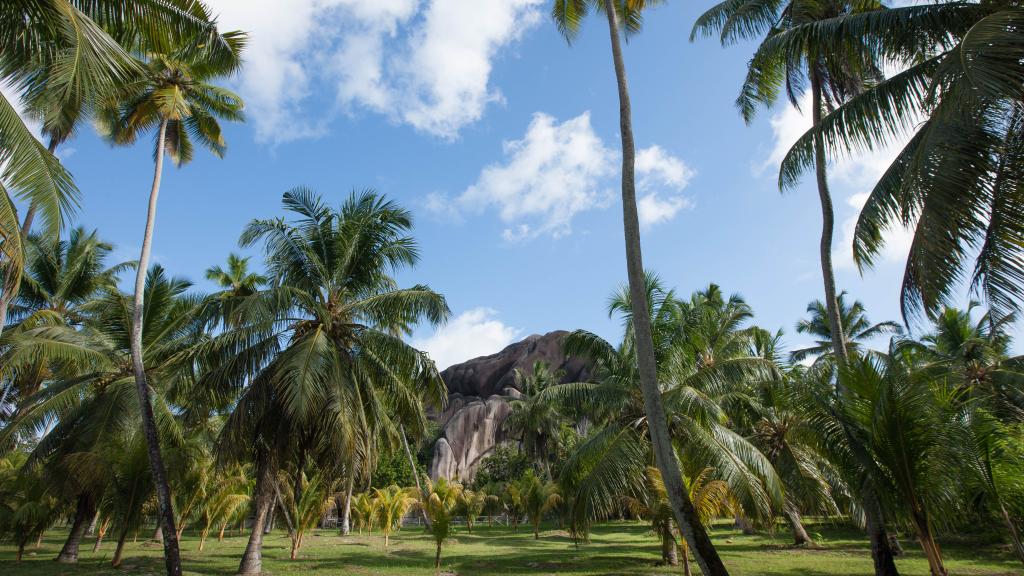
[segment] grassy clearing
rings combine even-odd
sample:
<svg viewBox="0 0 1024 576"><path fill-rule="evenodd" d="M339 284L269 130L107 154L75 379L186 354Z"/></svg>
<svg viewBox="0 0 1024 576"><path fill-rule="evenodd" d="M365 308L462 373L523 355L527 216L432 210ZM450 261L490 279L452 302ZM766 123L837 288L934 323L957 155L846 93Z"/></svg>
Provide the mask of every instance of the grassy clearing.
<svg viewBox="0 0 1024 576"><path fill-rule="evenodd" d="M536 542L526 529L514 534L509 528L476 528L471 536L462 529L444 551L443 570L460 576L550 574L603 575L682 574L681 568L659 567L657 541L644 525L633 523L608 523L596 528L591 542L577 550L565 533L548 530ZM321 530L310 536L296 561L288 561L289 540L283 532L276 532L265 541L264 568L273 576L354 575L433 575L433 542L428 536L410 527L394 535L387 552L379 535L340 537L333 531ZM823 550L790 550L787 534L745 536L722 527L715 529L714 539L733 575L869 575L873 572L867 543L856 530L827 526L816 527ZM157 576L163 573L160 544L142 541L127 544L125 564L120 571L108 567L115 542L106 542L98 553L91 553L92 541L84 543L79 565L61 565L52 561L62 543L64 534L55 530L47 535L40 550L30 546L24 563L14 564L14 550L8 544L0 548L0 574L7 576L77 576L143 574ZM1005 546L986 537L943 541L943 548L951 575L1018 576L1024 572ZM233 575L246 541L245 536L228 536L224 542L208 541L204 553L197 552L198 538L185 534L182 551L186 573L198 575ZM913 542L906 541L907 555L898 561L902 575L927 576L927 563Z"/></svg>

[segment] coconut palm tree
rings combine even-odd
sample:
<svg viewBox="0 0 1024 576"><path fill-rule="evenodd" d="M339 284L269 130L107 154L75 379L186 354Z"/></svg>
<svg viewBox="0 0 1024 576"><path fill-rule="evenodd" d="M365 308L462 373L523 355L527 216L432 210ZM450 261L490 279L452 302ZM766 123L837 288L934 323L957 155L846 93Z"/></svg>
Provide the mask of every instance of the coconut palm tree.
<svg viewBox="0 0 1024 576"><path fill-rule="evenodd" d="M655 348L659 354L662 402L667 410L675 449L687 469L713 467L717 478L724 480L749 513L763 519L771 518L773 509L782 505L782 485L770 462L746 438L729 428L725 401L740 382L770 378L775 369L772 362L749 354L746 331L737 327L750 311L738 297L725 300L716 286L694 295L689 302L681 302L651 274L647 281L651 323L655 328ZM597 431L578 446L563 465L560 479L564 497L571 505L572 522L576 530L584 531L589 523L608 516L619 507L623 496L641 497L645 490L645 467L653 458L645 429L648 423L636 383L636 368L632 361L632 324L627 293L623 290L611 299L610 312L623 312L626 335L618 348L591 333L577 330L565 339L565 353L589 358L595 365L594 382L553 385L543 393L547 401L567 404L591 414Z"/></svg>
<svg viewBox="0 0 1024 576"><path fill-rule="evenodd" d="M475 491L464 488L459 497L459 508L466 518L467 529L470 534L472 534L474 524L476 520L484 511L487 505L489 495L482 491Z"/></svg>
<svg viewBox="0 0 1024 576"><path fill-rule="evenodd" d="M636 513L649 519L655 532L661 539L662 562L674 567L679 564L677 547L682 548L684 575L689 576L690 572L687 543L683 541L677 545L672 514L658 468L648 466L646 474L646 489L642 499L628 498L627 503ZM704 525L710 523L714 518L730 511L730 495L727 484L720 480L711 479L712 468L704 468L692 478L686 478L690 497Z"/></svg>
<svg viewBox="0 0 1024 576"><path fill-rule="evenodd" d="M15 451L0 459L0 538L13 540L17 547L16 562L21 563L26 545L39 537L56 519L61 510L59 500L48 492L44 474L39 465L26 465L26 454Z"/></svg>
<svg viewBox="0 0 1024 576"><path fill-rule="evenodd" d="M0 83L12 87L28 115L41 121L43 134L50 139L46 148L36 139L19 114L18 105L0 94L0 167L0 199L0 259L3 265L3 292L0 296L0 331L5 327L7 308L17 291L22 266L23 246L38 211L44 225L44 237L57 238L60 227L77 204L78 190L54 154L57 146L73 134L78 124L94 109L100 98L127 82L143 68L131 55L143 46L156 47L171 45L178 39L206 34L209 54L222 59L229 50L217 33L210 12L203 2L188 0L165 0L160 2L108 0L12 0L0 6L0 50L5 56L0 65ZM15 199L29 206L22 222L18 221Z"/></svg>
<svg viewBox="0 0 1024 576"><path fill-rule="evenodd" d="M914 230L900 296L905 319L915 318L919 312L936 313L947 303L967 277L1000 315L1019 308L1022 288L1021 218L1017 166L1024 142L1021 138L1024 69L1020 65L1019 24L1023 9L1014 2L969 3L939 2L904 6L812 22L788 29L771 39L766 49L793 51L812 44L824 50L882 51L896 72L867 91L843 103L797 141L782 162L779 179L791 182L810 167L813 142L821 140L830 155L873 150L898 138L911 137L869 195L855 229L853 254L862 270L872 265L884 244L887 230L907 227Z"/></svg>
<svg viewBox="0 0 1024 576"><path fill-rule="evenodd" d="M205 271L205 277L216 284L221 289L216 293L214 302L216 309L213 314L227 324L231 324L235 306L247 297L252 295L268 284L269 280L264 276L249 270L250 257L242 257L232 253L227 258L226 269L218 265L212 266Z"/></svg>
<svg viewBox="0 0 1024 576"><path fill-rule="evenodd" d="M540 526L545 515L556 508L561 502L561 497L558 486L553 481L540 479L532 470L528 470L526 474L518 481L509 486L509 490L515 492L532 527L535 539L539 539Z"/></svg>
<svg viewBox="0 0 1024 576"><path fill-rule="evenodd" d="M5 333L3 342L32 340L45 326L80 326L85 322L99 293L114 286L118 273L127 268L126 264L108 266L107 262L112 246L100 240L95 231L88 233L81 227L70 230L66 240L56 240L36 235L28 237L25 268L18 296L13 302L11 318L15 324L14 329ZM35 394L46 380L51 377L55 359L38 354L34 359L12 357L21 347L8 345L0 362L5 367L4 388L0 395L0 421L8 422L17 419L20 411L26 409L25 400ZM8 414L4 405L9 405L13 408Z"/></svg>
<svg viewBox="0 0 1024 576"><path fill-rule="evenodd" d="M890 321L871 323L866 314L865 306L858 300L848 305L846 301L846 291L838 293L837 300L847 358L862 353L865 343L873 338L889 335L898 335L902 333L902 329L896 322ZM797 333L813 336L816 340L815 345L792 351L790 361L798 362L810 357L831 360L835 358L832 334L827 307L819 300L814 300L807 305L808 318L802 319L796 325Z"/></svg>
<svg viewBox="0 0 1024 576"><path fill-rule="evenodd" d="M53 465L47 476L56 482L68 482L63 488L78 498L78 509L61 558L76 558L80 539L93 516L103 483L89 480L102 476L70 473L62 464L70 454L95 454L105 437L124 434L127 429L140 424L137 401L132 408L134 377L131 367L132 298L113 287L106 287L90 306L90 313L81 327L62 324L33 328L12 342L9 359L17 365L34 362L37 357L50 358L64 365L37 393L27 399L25 410L0 433L0 444L28 431L45 432L33 451L33 458ZM194 390L194 368L187 360L189 351L200 339L203 326L200 316L202 298L188 293L191 284L179 278L169 278L160 266L150 270L147 283L147 332L143 349L148 379L155 392L153 406L160 436L174 445L180 444L181 431L174 417L180 413Z"/></svg>
<svg viewBox="0 0 1024 576"><path fill-rule="evenodd" d="M252 221L243 233L241 243L246 246L264 243L268 273L276 282L237 305L238 325L210 342L201 355L209 368L202 381L208 387L242 390L236 408L228 419L219 443L223 450L255 450L236 457L257 460L257 486L254 497L258 524L264 521L273 496L269 488L283 454L307 454L324 460L357 462L361 470L372 469L378 447L384 442L398 448L400 427L420 435L427 425L425 405L443 405L447 391L430 359L401 339L421 319L436 325L447 318L449 310L443 297L422 284L400 289L390 273L417 263L418 255L409 212L371 191L351 195L338 209L330 208L310 190L298 188L283 195L284 206L294 217ZM254 530L239 573L260 572L261 530Z"/></svg>
<svg viewBox="0 0 1024 576"><path fill-rule="evenodd" d="M417 500L408 490L393 484L383 489L374 488L374 521L379 526L384 537L384 545L385 551L389 544L390 535L397 529L401 528L401 521Z"/></svg>
<svg viewBox="0 0 1024 576"><path fill-rule="evenodd" d="M799 101L808 81L810 86L812 126L820 126L823 115L833 107L863 90L863 86L880 76L875 59L854 57L847 51L827 51L808 43L798 51L767 48L769 44L763 40L748 66L748 73L736 103L746 121L750 123L760 105L771 106L783 90L793 105L799 107ZM749 39L770 38L782 31L805 23L881 9L883 5L879 1L853 2L845 0L794 0L790 2L775 1L767 4L751 0L725 0L706 12L697 20L691 33L691 41L699 34L708 35L718 32L723 45ZM822 230L820 244L820 260L822 269L828 325L832 328L832 340L835 357L842 363L846 358L845 333L838 303L832 259L834 220L833 204L828 184L824 142L819 139L814 143L813 152L816 181L822 213Z"/></svg>
<svg viewBox="0 0 1024 576"><path fill-rule="evenodd" d="M240 65L245 33L229 32L221 36L230 48L229 58L213 54L209 34L200 34L164 51L150 53L142 73L132 81L118 88L100 112L100 127L113 144L131 145L144 133L155 132L155 166L135 286L134 316L132 327L132 359L140 405L143 411L143 428L150 445L150 455L169 572L180 573L180 562L170 493L153 417L142 351L144 316L145 275L148 270L164 157L169 156L179 167L192 159L194 139L219 157L225 153L226 146L218 119L242 121L242 101L237 95L210 82L235 72Z"/></svg>
<svg viewBox="0 0 1024 576"><path fill-rule="evenodd" d="M223 540L225 530L229 522L236 518L250 500L248 492L249 482L245 468L239 465L229 466L218 475L216 484L206 491L205 497L200 503L199 517L201 524L200 539L198 550L202 552L207 538L212 530L216 528L218 532L218 540Z"/></svg>
<svg viewBox="0 0 1024 576"><path fill-rule="evenodd" d="M463 488L461 484L455 481L451 481L443 477L439 478L434 483L426 475L423 481L423 496L419 503L426 516L430 519L429 530L435 541L436 546L435 561L435 571L440 572L442 545L452 534L452 522L458 509Z"/></svg>
<svg viewBox="0 0 1024 576"><path fill-rule="evenodd" d="M354 497L352 501L352 510L356 526L361 535L365 528L368 533L372 532L374 518L373 509L374 511L373 498L369 492L362 492Z"/></svg>
<svg viewBox="0 0 1024 576"><path fill-rule="evenodd" d="M552 479L550 461L559 438L558 432L562 424L567 419L558 411L558 406L541 400L540 393L546 388L559 382L563 376L563 372L552 372L546 362L538 361L533 365L531 374L525 374L517 369L515 373L516 386L523 396L509 401L510 413L503 424L510 437L518 439L526 454L534 462L539 463L547 479Z"/></svg>
<svg viewBox="0 0 1024 576"><path fill-rule="evenodd" d="M302 545L306 533L316 526L326 512L333 504L333 494L339 482L335 479L329 479L324 474L317 472L305 482L296 482L293 486L301 486L301 492L296 493L293 487L285 483L284 504L287 508L292 522L290 559L295 560ZM302 470L296 474L305 474Z"/></svg>
<svg viewBox="0 0 1024 576"><path fill-rule="evenodd" d="M645 294L644 273L636 195L635 170L635 145L632 124L631 104L621 43L622 35L639 32L642 24L642 13L648 4L657 4L658 0L554 0L552 14L555 24L566 39L571 42L580 29L583 20L590 11L603 12L607 19L613 64L618 88L620 130L622 153L622 187L623 222L627 273L634 315L637 319L635 358L649 424L648 428L657 464L664 476L674 514L694 549L705 576L722 576L728 573L704 528L696 523L692 503L688 501L683 480L676 465L658 383L658 370Z"/></svg>

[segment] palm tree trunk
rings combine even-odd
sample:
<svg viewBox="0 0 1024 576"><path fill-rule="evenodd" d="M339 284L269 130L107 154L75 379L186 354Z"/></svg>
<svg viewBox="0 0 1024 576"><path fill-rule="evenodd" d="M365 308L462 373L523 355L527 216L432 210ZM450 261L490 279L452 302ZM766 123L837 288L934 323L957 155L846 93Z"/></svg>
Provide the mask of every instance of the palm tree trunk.
<svg viewBox="0 0 1024 576"><path fill-rule="evenodd" d="M911 518L917 531L920 543L928 561L930 570L931 576L946 576L949 574L944 567L941 555L941 551L934 537L926 516L922 513L918 511L911 512Z"/></svg>
<svg viewBox="0 0 1024 576"><path fill-rule="evenodd" d="M78 558L80 544L87 528L89 520L95 515L95 502L91 495L87 494L80 494L77 499L75 515L71 529L67 538L56 560L62 563L76 563Z"/></svg>
<svg viewBox="0 0 1024 576"><path fill-rule="evenodd" d="M131 342L132 363L142 418L143 431L146 439L148 456L159 508L159 522L163 530L164 559L168 576L181 576L182 571L177 534L169 486L159 444L159 439L143 359L142 344L145 282L149 263L158 196L161 182L167 124L167 120L163 119L159 128L153 180L149 199L145 229L135 285L133 319Z"/></svg>
<svg viewBox="0 0 1024 576"><path fill-rule="evenodd" d="M697 518L693 505L685 488L672 446L657 380L657 367L646 295L635 187L635 147L631 122L631 106L624 62L622 53L618 21L614 0L603 0L607 17L620 106L620 126L622 145L622 187L623 221L627 269L631 300L633 326L640 383L656 462L661 472L674 515L685 537L693 548L698 562L705 576L724 576L728 573L707 533Z"/></svg>
<svg viewBox="0 0 1024 576"><path fill-rule="evenodd" d="M677 545L668 522L663 522L659 529L661 533L661 549L662 561L669 566L677 566L679 562L677 551Z"/></svg>
<svg viewBox="0 0 1024 576"><path fill-rule="evenodd" d="M1016 526L1005 507L1001 502L1000 505L1001 511L1004 521L1008 528L1016 555L1021 562L1024 563L1024 546Z"/></svg>
<svg viewBox="0 0 1024 576"><path fill-rule="evenodd" d="M869 539L871 544L871 550L876 576L898 576L898 571L895 564L894 555L885 524L881 507L875 495L872 487L867 486L862 497Z"/></svg>
<svg viewBox="0 0 1024 576"><path fill-rule="evenodd" d="M267 523L271 505L274 499L274 468L271 454L262 454L257 457L257 481L254 493L255 517L246 549L240 562L238 575L258 575L262 573L262 545L264 533L264 528Z"/></svg>
<svg viewBox="0 0 1024 576"><path fill-rule="evenodd" d="M440 568L442 547L442 543L441 540L436 540L435 568L435 572L439 572Z"/></svg>
<svg viewBox="0 0 1024 576"><path fill-rule="evenodd" d="M220 527L218 535L218 542L222 542L224 539L225 532L227 524L227 521L220 526Z"/></svg>
<svg viewBox="0 0 1024 576"><path fill-rule="evenodd" d="M99 551L102 545L103 540L107 531L109 527L110 521L109 517L103 520L99 527L97 531L96 539L94 543L93 550L93 554Z"/></svg>
<svg viewBox="0 0 1024 576"><path fill-rule="evenodd" d="M400 432L403 444L415 481L417 489L417 493L420 498L423 494L420 477L404 430L404 426L400 424ZM424 522L425 527L428 531L430 528L430 521L425 511L421 508L420 512Z"/></svg>
<svg viewBox="0 0 1024 576"><path fill-rule="evenodd" d="M275 480L274 487L275 503L280 509L285 520L287 529L290 537L294 540L296 535L296 528L293 524L289 512L282 499L277 482Z"/></svg>
<svg viewBox="0 0 1024 576"><path fill-rule="evenodd" d="M121 530L113 558L111 564L112 567L117 568L121 565L123 557L123 551L128 532L127 526Z"/></svg>
<svg viewBox="0 0 1024 576"><path fill-rule="evenodd" d="M19 539L17 545L16 559L16 563L21 563L23 559L24 550L26 543L23 539Z"/></svg>
<svg viewBox="0 0 1024 576"><path fill-rule="evenodd" d="M794 539L794 546L800 546L813 547L814 543L802 523L801 516L796 507L790 504L784 507L784 514L791 527Z"/></svg>
<svg viewBox="0 0 1024 576"><path fill-rule="evenodd" d="M685 541L680 544L680 548L682 549L682 560L684 576L692 576L691 569L689 563L689 550L688 546Z"/></svg>
<svg viewBox="0 0 1024 576"><path fill-rule="evenodd" d="M839 311L832 259L832 247L834 231L834 210L827 179L826 160L823 137L818 133L814 140L816 182L822 211L822 232L820 242L820 256L827 310L835 357L841 365L848 361L844 329ZM814 129L821 125L823 109L823 89L821 77L817 64L813 62L809 70L812 94L812 121Z"/></svg>
<svg viewBox="0 0 1024 576"><path fill-rule="evenodd" d="M352 495L354 487L354 471L352 471L349 476L347 486L341 511L340 523L341 525L341 535L346 536L350 534L351 530L351 509Z"/></svg>

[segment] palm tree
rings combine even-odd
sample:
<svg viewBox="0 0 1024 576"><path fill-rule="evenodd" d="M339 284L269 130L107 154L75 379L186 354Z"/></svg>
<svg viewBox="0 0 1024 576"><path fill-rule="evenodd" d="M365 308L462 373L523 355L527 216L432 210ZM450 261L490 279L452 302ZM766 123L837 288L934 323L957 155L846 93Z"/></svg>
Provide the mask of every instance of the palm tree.
<svg viewBox="0 0 1024 576"><path fill-rule="evenodd" d="M863 90L863 86L880 75L873 59L851 57L848 51L827 51L811 44L796 50L771 49L764 39L749 64L749 70L736 103L748 124L760 105L770 106L776 101L783 88L792 104L797 107L806 82L810 83L812 126L820 126L823 115L836 105ZM847 0L797 0L765 4L752 0L725 0L706 12L697 20L691 33L691 41L699 34L709 35L720 31L722 45L764 36L768 39L786 29L806 23L883 8L879 1L851 2ZM828 185L824 142L818 138L813 147L815 174L822 214L822 230L820 244L820 258L823 277L828 324L832 329L833 352L840 363L846 360L845 334L838 304L832 258L834 219L833 203Z"/></svg>
<svg viewBox="0 0 1024 576"><path fill-rule="evenodd" d="M539 539L540 526L545 515L561 503L561 496L557 485L549 480L545 481L537 477L533 470L528 470L526 474L518 481L509 486L509 490L515 491L529 522L532 526L535 539Z"/></svg>
<svg viewBox="0 0 1024 576"><path fill-rule="evenodd" d="M141 75L117 90L101 112L101 126L112 143L123 145L133 144L142 134L155 130L155 167L135 285L134 317L132 327L132 359L139 401L143 411L143 428L150 446L149 451L164 537L164 544L169 576L180 575L180 560L170 493L152 414L150 395L142 354L145 278L148 268L164 157L168 154L178 167L192 159L194 138L219 157L227 149L217 118L236 121L242 120L242 102L238 95L208 82L236 72L241 62L240 54L245 42L245 34L230 31L222 36L230 48L228 57L212 54L208 34L201 34L164 52L151 53Z"/></svg>
<svg viewBox="0 0 1024 576"><path fill-rule="evenodd" d="M199 517L201 524L200 539L198 550L202 552L211 530L215 528L219 529L218 540L223 540L224 532L228 523L235 519L249 501L250 497L247 491L249 483L244 467L236 465L218 474L217 483L207 490L204 498L200 503Z"/></svg>
<svg viewBox="0 0 1024 576"><path fill-rule="evenodd" d="M407 512L418 501L406 490L394 484L383 489L374 488L374 518L384 537L384 549L388 549L390 534L401 526L401 522Z"/></svg>
<svg viewBox="0 0 1024 576"><path fill-rule="evenodd" d="M293 523L291 537L292 541L290 559L295 560L302 545L305 534L317 524L326 512L333 504L333 494L337 485L337 480L330 480L321 473L317 473L305 483L295 483L302 486L302 490L297 495L293 488L286 486L285 497L285 505L289 511L289 516ZM301 470L297 474L305 474Z"/></svg>
<svg viewBox="0 0 1024 576"><path fill-rule="evenodd" d="M523 397L509 401L509 406L511 411L504 423L504 427L511 437L518 438L526 454L532 461L540 464L547 479L552 479L550 464L553 449L559 438L558 433L565 418L554 404L542 400L540 394L544 389L559 382L564 374L560 372L552 372L545 362L536 361L530 374L526 375L517 369L515 373L515 382Z"/></svg>
<svg viewBox="0 0 1024 576"><path fill-rule="evenodd" d="M0 50L5 56L0 65L0 83L13 87L31 115L42 120L42 131L50 140L46 148L30 132L13 102L0 95L0 167L0 239L0 255L3 261L3 293L0 297L0 331L5 327L7 308L17 291L22 266L23 246L37 212L41 215L46 237L56 238L63 222L76 206L78 191L71 178L54 155L57 145L71 136L82 119L104 95L124 84L143 67L130 55L143 46L165 46L179 38L206 34L210 52L222 58L226 47L217 35L210 12L203 2L188 0L169 0L157 2L110 0L12 0L0 6ZM19 221L14 201L22 201L29 206L23 222Z"/></svg>
<svg viewBox="0 0 1024 576"><path fill-rule="evenodd" d="M254 294L270 281L263 275L249 271L249 257L242 257L232 253L228 255L226 269L218 265L212 266L205 271L205 277L216 284L220 289L214 302L216 307L215 315L228 324L232 323L235 307L247 297Z"/></svg>
<svg viewBox="0 0 1024 576"><path fill-rule="evenodd" d="M622 185L623 223L628 281L636 324L636 361L638 365L639 383L643 393L645 411L649 422L648 428L657 464L664 476L674 514L695 551L699 563L706 576L722 576L728 573L704 528L697 523L692 503L688 501L682 477L676 464L657 379L658 372L646 298L635 181L635 145L633 133L631 105L621 44L621 35L639 32L642 22L642 11L650 4L656 4L658 0L554 0L552 14L559 31L570 43L582 25L582 21L590 10L603 11L607 19L620 108L620 131L622 146Z"/></svg>
<svg viewBox="0 0 1024 576"><path fill-rule="evenodd" d="M876 149L897 137L911 137L871 192L862 210L854 234L853 256L862 269L871 266L882 247L889 229L910 227L914 232L904 274L900 300L905 318L939 312L967 277L1000 315L1018 308L1022 291L1021 219L1017 166L1022 147L1021 85L1024 75L1020 65L1019 23L1022 9L1017 3L1003 1L980 4L949 2L910 5L812 22L787 30L772 39L770 49L798 50L812 44L826 50L882 51L898 72L838 107L796 142L781 165L780 180L793 181L810 166L810 151L815 141L823 141L831 155Z"/></svg>
<svg viewBox="0 0 1024 576"><path fill-rule="evenodd" d="M80 227L70 230L67 240L55 240L36 235L28 237L25 267L18 296L13 302L11 318L15 321L15 329L4 334L4 343L30 340L46 326L80 326L85 322L99 293L114 286L119 272L127 268L126 263L108 267L106 261L113 247L100 240L95 231L88 233ZM20 411L28 408L24 401L37 392L44 381L51 377L55 359L40 355L32 359L14 356L22 347L9 345L1 359L5 369L4 388L0 395L0 415L6 423L17 419ZM4 412L7 402L16 408L9 414Z"/></svg>
<svg viewBox="0 0 1024 576"><path fill-rule="evenodd" d="M459 497L459 503L460 511L465 515L468 533L472 534L474 524L476 520L484 511L488 502L489 495L483 491L476 491L464 489Z"/></svg>
<svg viewBox="0 0 1024 576"><path fill-rule="evenodd" d="M132 298L113 287L106 287L90 306L90 313L81 327L60 324L29 329L12 342L9 359L17 365L34 362L36 358L45 357L65 365L37 392L26 400L26 409L0 433L0 443L29 430L47 430L33 451L33 458L53 465L47 476L56 482L68 482L62 489L78 497L75 520L60 558L76 559L79 542L94 512L103 482L90 480L90 475L70 473L62 464L70 454L94 454L102 444L103 438L120 435L140 424L137 401L132 408L134 377L131 368L130 336L133 316ZM186 293L191 285L180 278L169 278L158 265L150 270L147 282L147 330L143 350L148 379L155 391L153 406L161 437L177 446L181 433L174 415L186 412L187 403L195 394L193 366L188 362L188 352L200 339L203 323L200 316L202 298Z"/></svg>
<svg viewBox="0 0 1024 576"><path fill-rule="evenodd" d="M283 205L296 219L253 220L240 238L244 246L264 242L268 272L276 282L237 305L238 324L208 344L203 363L211 367L202 380L211 388L243 389L219 443L224 451L254 450L238 457L254 457L257 463L255 501L258 525L262 528L272 500L271 483L282 454L307 454L323 460L356 462L361 470L372 469L378 447L383 443L398 447L400 427L420 435L427 425L425 405L443 405L447 392L431 360L401 339L421 319L437 325L450 314L443 297L422 284L400 289L390 273L417 263L418 255L409 212L371 191L351 195L337 210L327 206L310 190L299 188L284 194ZM260 572L261 529L254 529L239 571L244 574Z"/></svg>
<svg viewBox="0 0 1024 576"><path fill-rule="evenodd" d="M843 290L837 297L837 303L843 334L842 340L846 347L846 359L862 352L864 344L872 338L889 335L898 335L902 333L902 329L896 322L890 321L871 323L866 314L865 306L858 300L848 305L845 298L847 293ZM796 331L801 334L807 334L816 338L816 345L792 351L790 361L798 362L810 357L821 359L835 359L832 333L827 307L819 300L814 300L807 305L808 318L802 319L796 324Z"/></svg>
<svg viewBox="0 0 1024 576"><path fill-rule="evenodd" d="M373 512L374 508L373 499L369 492L362 492L354 497L352 501L352 510L356 526L361 535L364 529L368 532L372 532L374 516Z"/></svg>
<svg viewBox="0 0 1024 576"><path fill-rule="evenodd" d="M662 287L656 277L648 275L648 297L659 365L662 401L667 410L674 446L687 470L712 467L748 511L759 518L768 519L783 500L781 482L768 460L748 440L727 426L726 400L749 380L768 380L776 369L770 361L749 354L749 332L739 326L749 315L749 307L737 297L725 299L715 285L683 302ZM565 500L570 503L573 530L584 531L588 523L608 516L619 507L623 496L641 497L645 490L645 466L652 461L652 448L646 437L647 418L636 383L636 367L633 363L632 321L627 291L623 290L612 298L609 311L623 313L626 335L618 348L591 333L578 331L566 337L565 353L590 358L595 367L594 382L553 385L543 393L545 401L566 404L591 415L597 431L574 449L563 466L560 480Z"/></svg>
<svg viewBox="0 0 1024 576"><path fill-rule="evenodd" d="M37 465L26 465L26 454L19 452L13 452L0 459L0 538L11 538L17 546L16 562L21 563L25 546L33 540L38 538L53 523L60 512L59 500L48 493L47 486L41 467Z"/></svg>
<svg viewBox="0 0 1024 576"><path fill-rule="evenodd" d="M425 476L423 484L424 485L423 498L419 504L426 516L430 519L429 530L435 541L436 546L435 563L435 571L440 572L442 545L451 535L451 525L459 505L460 497L463 489L460 483L442 477L433 482Z"/></svg>
<svg viewBox="0 0 1024 576"><path fill-rule="evenodd" d="M660 473L655 467L647 467L646 476L646 490L642 499L629 498L627 502L639 515L647 517L661 540L662 561L671 566L679 565L679 561L676 551L677 545L673 527L674 521ZM691 479L687 478L687 485L690 497L703 523L708 524L716 517L729 510L730 493L727 484L721 480L711 479L712 468L705 468ZM687 543L682 541L684 575L689 576L690 572Z"/></svg>

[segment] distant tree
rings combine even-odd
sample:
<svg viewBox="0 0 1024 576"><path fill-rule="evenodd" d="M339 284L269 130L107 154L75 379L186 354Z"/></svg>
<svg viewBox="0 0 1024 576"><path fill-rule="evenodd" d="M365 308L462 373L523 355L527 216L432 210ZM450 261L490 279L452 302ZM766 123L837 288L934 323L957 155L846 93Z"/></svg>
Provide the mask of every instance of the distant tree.
<svg viewBox="0 0 1024 576"><path fill-rule="evenodd" d="M435 571L440 572L442 545L450 537L452 530L452 522L457 511L462 491L462 485L455 481L450 481L443 477L433 482L425 475L423 482L423 491L424 497L420 500L420 505L430 520L429 531L433 537L436 545L435 564Z"/></svg>

